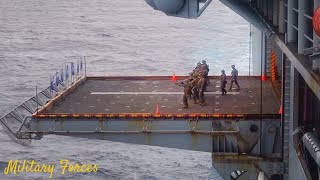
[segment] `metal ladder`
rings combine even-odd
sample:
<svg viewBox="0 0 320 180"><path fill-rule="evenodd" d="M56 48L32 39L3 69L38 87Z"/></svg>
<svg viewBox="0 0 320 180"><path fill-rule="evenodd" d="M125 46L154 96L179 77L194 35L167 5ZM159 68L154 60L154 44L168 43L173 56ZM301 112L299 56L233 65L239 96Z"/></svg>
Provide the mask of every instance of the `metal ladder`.
<svg viewBox="0 0 320 180"><path fill-rule="evenodd" d="M284 129L284 143L283 147L284 155L284 162L285 166L284 171L285 174L288 174L288 170L289 154L289 143L290 133L289 135L290 127L290 95L291 71L291 63L286 57L285 62L285 73L284 82L285 80L284 89L284 109L283 107L284 113L284 125L283 123Z"/></svg>

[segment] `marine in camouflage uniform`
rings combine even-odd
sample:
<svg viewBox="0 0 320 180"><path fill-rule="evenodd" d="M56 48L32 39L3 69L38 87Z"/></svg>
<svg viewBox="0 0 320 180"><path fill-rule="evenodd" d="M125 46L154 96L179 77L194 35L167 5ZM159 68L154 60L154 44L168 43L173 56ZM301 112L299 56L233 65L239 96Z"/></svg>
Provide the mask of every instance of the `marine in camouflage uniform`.
<svg viewBox="0 0 320 180"><path fill-rule="evenodd" d="M204 59L203 61L202 59L202 64L203 68L207 71L205 73L206 85L209 85L210 83L208 76L209 70L209 66Z"/></svg>
<svg viewBox="0 0 320 180"><path fill-rule="evenodd" d="M227 81L226 79L226 75L224 70L222 70L221 73L222 73L220 77L221 87L222 96L223 94L224 96L227 92L225 89Z"/></svg>
<svg viewBox="0 0 320 180"><path fill-rule="evenodd" d="M190 78L191 78L195 79L198 78L199 74L199 72L200 71L196 70L191 73L190 74Z"/></svg>
<svg viewBox="0 0 320 180"><path fill-rule="evenodd" d="M199 70L200 69L202 64L199 62L198 62L196 67L193 71L193 72Z"/></svg>
<svg viewBox="0 0 320 180"><path fill-rule="evenodd" d="M184 91L183 98L182 97L184 108L188 108L188 98L192 95L190 94L192 87L192 81L189 80L191 79L185 79L185 80L177 85L184 87Z"/></svg>
<svg viewBox="0 0 320 180"><path fill-rule="evenodd" d="M199 95L198 80L200 78L197 78L195 79L191 82L192 94L194 104L197 104L197 99L199 99Z"/></svg>
<svg viewBox="0 0 320 180"><path fill-rule="evenodd" d="M202 63L198 62L196 68L194 69L193 70L190 74L191 77L193 78L197 78L199 76L199 72L201 69L201 64Z"/></svg>
<svg viewBox="0 0 320 180"><path fill-rule="evenodd" d="M180 86L184 87L184 93L182 101L183 99L184 108L188 108L188 98L192 98L194 103L197 103L197 99L199 99L199 101L200 105L204 106L205 105L204 92L208 83L208 75L209 67L203 59L202 64L198 61L197 66L190 74L189 72L189 78L178 84Z"/></svg>
<svg viewBox="0 0 320 180"><path fill-rule="evenodd" d="M202 59L202 65L206 67L205 68L209 73L209 66L204 59L203 61Z"/></svg>
<svg viewBox="0 0 320 180"><path fill-rule="evenodd" d="M206 75L207 75L207 72L205 68L204 67L203 65L201 70L199 70L198 75L198 79L204 78L205 80L203 87L203 90L206 91L207 86L208 82L207 84L208 79Z"/></svg>
<svg viewBox="0 0 320 180"><path fill-rule="evenodd" d="M203 106L205 105L204 93L206 84L206 81L203 74L202 77L201 75L198 81L199 97L199 104Z"/></svg>

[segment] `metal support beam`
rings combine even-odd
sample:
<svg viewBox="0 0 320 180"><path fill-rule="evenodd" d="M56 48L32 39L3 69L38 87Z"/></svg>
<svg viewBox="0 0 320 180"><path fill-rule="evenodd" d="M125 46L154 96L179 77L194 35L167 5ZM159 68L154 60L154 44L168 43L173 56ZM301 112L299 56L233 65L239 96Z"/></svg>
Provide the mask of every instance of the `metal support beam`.
<svg viewBox="0 0 320 180"><path fill-rule="evenodd" d="M288 20L287 27L288 36L288 40L289 44L291 42L296 42L297 40L296 31L293 26L294 23L297 19L295 15L294 17L293 5L294 7L294 0L288 0L288 7L287 16L288 18L287 22Z"/></svg>
<svg viewBox="0 0 320 180"><path fill-rule="evenodd" d="M256 8L257 8L260 13L261 0L257 0Z"/></svg>
<svg viewBox="0 0 320 180"><path fill-rule="evenodd" d="M279 32L282 33L286 33L286 24L285 20L286 8L284 4L284 0L280 0L279 3L279 19L278 17L279 21L278 19L279 23Z"/></svg>
<svg viewBox="0 0 320 180"><path fill-rule="evenodd" d="M315 34L317 33L313 32L313 47L316 47L320 45L320 38ZM320 4L320 0L314 0L314 11L318 8Z"/></svg>
<svg viewBox="0 0 320 180"><path fill-rule="evenodd" d="M42 92L41 93L49 99L53 98L52 97L50 94L49 90L47 89L46 89Z"/></svg>
<svg viewBox="0 0 320 180"><path fill-rule="evenodd" d="M263 0L262 5L263 3L263 8L262 6L263 10L263 13L266 18L268 14L268 1L267 0Z"/></svg>
<svg viewBox="0 0 320 180"><path fill-rule="evenodd" d="M306 18L305 18L304 14L306 14L306 10L307 2L303 0L304 1L299 0L298 3L299 8L298 19L298 30L299 28L298 35L298 52L299 54L303 54L303 51L306 47L307 49L307 40L304 36L307 30Z"/></svg>
<svg viewBox="0 0 320 180"><path fill-rule="evenodd" d="M30 104L28 101L26 102L20 106L25 109L30 113L32 114L35 110Z"/></svg>
<svg viewBox="0 0 320 180"><path fill-rule="evenodd" d="M21 123L22 123L23 119L23 118L19 112L19 110L18 112L16 108L15 110L14 110L11 112L10 113L11 116L15 119Z"/></svg>
<svg viewBox="0 0 320 180"><path fill-rule="evenodd" d="M290 112L289 133L289 158L290 156L289 165L289 175L288 179L308 179L305 177L305 173L301 173L302 167L301 163L298 158L298 155L294 147L294 141L292 133L298 127L299 109L299 74L295 67L291 65L290 86Z"/></svg>
<svg viewBox="0 0 320 180"><path fill-rule="evenodd" d="M269 21L273 21L273 0L267 0L267 4L268 2L267 6L268 10L267 8L268 16L267 17Z"/></svg>
<svg viewBox="0 0 320 180"><path fill-rule="evenodd" d="M281 116L282 124L282 133L283 140L282 144L283 148L282 150L283 156L282 154L284 164L285 166L285 174L288 174L289 150L289 137L290 113L290 109L288 112L289 107L287 108L289 102L290 105L290 93L288 92L290 88L290 75L291 65L289 60L285 57L284 53L282 53L282 95L281 93L282 101L282 118Z"/></svg>
<svg viewBox="0 0 320 180"><path fill-rule="evenodd" d="M265 34L263 32L262 34L262 38L261 36L262 41L261 48L262 49L261 56L261 63L262 69L261 67L262 73L261 75L266 75L266 66L267 50L267 39Z"/></svg>
<svg viewBox="0 0 320 180"><path fill-rule="evenodd" d="M242 1L236 0L218 0L221 2L239 15L257 28L266 33L271 33L270 30L270 29L267 24L264 20L253 8L253 5L252 7Z"/></svg>
<svg viewBox="0 0 320 180"><path fill-rule="evenodd" d="M279 0L273 0L273 6L272 10L273 8L273 14L272 12L273 16L272 18L273 24L274 26L278 26L279 24L279 17L278 19L279 15Z"/></svg>

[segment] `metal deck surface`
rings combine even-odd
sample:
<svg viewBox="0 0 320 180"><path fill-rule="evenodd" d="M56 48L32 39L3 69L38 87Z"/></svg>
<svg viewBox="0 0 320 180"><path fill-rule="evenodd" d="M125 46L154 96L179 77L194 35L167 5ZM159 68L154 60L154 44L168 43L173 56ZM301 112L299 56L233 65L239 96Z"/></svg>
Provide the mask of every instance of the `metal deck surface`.
<svg viewBox="0 0 320 180"><path fill-rule="evenodd" d="M86 81L72 92L65 97L60 102L56 102L54 107L45 113L56 114L99 113L155 113L158 104L160 113L206 113L229 114L260 114L260 79L256 77L239 77L240 91L234 90L228 91L227 95L222 96L220 90L220 83L217 77L211 77L211 83L208 87L205 93L206 106L201 106L198 104L193 104L193 100L189 100L189 108L184 109L182 104L183 88L175 84L168 78L163 77L155 78L107 78L87 77ZM279 103L272 87L271 82L267 81L262 81L262 114L277 114L279 109ZM230 85L230 78L227 84L227 91ZM178 83L182 78L178 77Z"/></svg>

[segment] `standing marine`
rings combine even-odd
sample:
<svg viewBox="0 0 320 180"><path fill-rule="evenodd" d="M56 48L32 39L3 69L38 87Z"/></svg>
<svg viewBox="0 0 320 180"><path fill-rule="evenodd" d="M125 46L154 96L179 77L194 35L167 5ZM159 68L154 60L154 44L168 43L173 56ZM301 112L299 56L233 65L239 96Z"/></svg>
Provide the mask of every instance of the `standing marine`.
<svg viewBox="0 0 320 180"><path fill-rule="evenodd" d="M209 66L204 59L203 61L202 59L202 64L205 68L207 71L208 73L209 71Z"/></svg>
<svg viewBox="0 0 320 180"><path fill-rule="evenodd" d="M192 89L191 88L193 100L194 104L197 104L197 99L201 99L199 97L199 93L198 82L199 78L195 78L191 83L191 87Z"/></svg>
<svg viewBox="0 0 320 180"><path fill-rule="evenodd" d="M208 76L209 70L209 66L204 59L203 61L202 59L202 66L205 71L205 73L206 85L210 84L210 82Z"/></svg>
<svg viewBox="0 0 320 180"><path fill-rule="evenodd" d="M206 87L206 80L203 74L199 77L198 81L198 85L199 97L199 103L201 106L205 106L204 92Z"/></svg>
<svg viewBox="0 0 320 180"><path fill-rule="evenodd" d="M227 83L225 71L223 70L221 70L220 83L221 81L221 89L222 95L225 95L227 92L225 89Z"/></svg>
<svg viewBox="0 0 320 180"><path fill-rule="evenodd" d="M182 100L183 102L184 108L188 108L188 99L191 95L192 85L192 80L194 79L185 79L184 81L178 84L178 85L183 87L184 88L184 92Z"/></svg>
<svg viewBox="0 0 320 180"><path fill-rule="evenodd" d="M231 90L233 85L234 82L238 88L237 90L241 90L240 89L237 79L238 75L238 71L236 70L235 65L230 66L232 67L231 77L232 75L231 80L231 84L229 90Z"/></svg>

